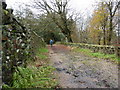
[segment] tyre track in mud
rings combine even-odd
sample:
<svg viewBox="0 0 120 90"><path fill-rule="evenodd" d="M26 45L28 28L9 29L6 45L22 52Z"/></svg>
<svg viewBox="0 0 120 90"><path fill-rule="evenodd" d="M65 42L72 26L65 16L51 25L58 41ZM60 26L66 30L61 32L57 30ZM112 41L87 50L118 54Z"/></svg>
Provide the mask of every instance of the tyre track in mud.
<svg viewBox="0 0 120 90"><path fill-rule="evenodd" d="M49 50L50 61L50 65L51 65L56 68L56 71L54 72L57 80L58 80L59 84L60 87L63 88L118 88L118 67L117 65L110 62L104 61L106 60L90 57L86 56L82 54L71 51L71 48L63 45L55 45L52 47L48 46Z"/></svg>

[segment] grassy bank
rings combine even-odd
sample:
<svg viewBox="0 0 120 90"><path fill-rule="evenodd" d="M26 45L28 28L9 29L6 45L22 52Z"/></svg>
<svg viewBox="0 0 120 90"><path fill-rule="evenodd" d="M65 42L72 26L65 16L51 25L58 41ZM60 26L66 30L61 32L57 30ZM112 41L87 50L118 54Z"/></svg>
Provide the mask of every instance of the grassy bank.
<svg viewBox="0 0 120 90"><path fill-rule="evenodd" d="M45 60L49 57L46 55L48 53L48 49L46 48L40 48L37 53L36 56L40 57L39 58L39 59L44 60Z"/></svg>
<svg viewBox="0 0 120 90"><path fill-rule="evenodd" d="M16 68L16 71L13 76L13 80L12 87L6 86L8 85L3 85L3 88L55 88L57 86L57 82L54 77L53 72L56 69L53 67L48 65L48 59L49 61L48 54L48 49L46 48L40 48L36 54L36 60L34 61L29 61L27 66L26 68L22 67L20 67Z"/></svg>
<svg viewBox="0 0 120 90"><path fill-rule="evenodd" d="M72 50L76 52L81 52L85 54L86 55L99 58L106 59L110 59L108 60L112 61L116 63L120 62L120 58L118 59L115 54L105 54L98 52L95 53L89 49L77 48L77 47Z"/></svg>

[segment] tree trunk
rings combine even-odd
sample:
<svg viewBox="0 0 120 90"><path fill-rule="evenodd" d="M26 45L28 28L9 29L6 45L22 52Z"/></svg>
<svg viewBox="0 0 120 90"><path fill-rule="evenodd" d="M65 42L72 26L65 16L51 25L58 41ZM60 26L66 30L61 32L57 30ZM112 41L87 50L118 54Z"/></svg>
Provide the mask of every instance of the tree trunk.
<svg viewBox="0 0 120 90"><path fill-rule="evenodd" d="M66 36L68 40L68 42L73 42L71 36L71 32L70 31L66 33Z"/></svg>
<svg viewBox="0 0 120 90"><path fill-rule="evenodd" d="M100 45L101 38L102 37L98 36L98 45Z"/></svg>
<svg viewBox="0 0 120 90"><path fill-rule="evenodd" d="M113 20L111 16L110 18L110 24L109 28L110 26L109 30L108 43L108 45L111 45L112 36L113 30L113 26L112 22Z"/></svg>
<svg viewBox="0 0 120 90"><path fill-rule="evenodd" d="M106 36L105 27L103 27L103 45L106 45Z"/></svg>
<svg viewBox="0 0 120 90"><path fill-rule="evenodd" d="M106 31L105 26L107 25L104 25L103 30L103 45L106 45L106 32L105 29Z"/></svg>
<svg viewBox="0 0 120 90"><path fill-rule="evenodd" d="M68 36L68 42L73 42L71 36Z"/></svg>

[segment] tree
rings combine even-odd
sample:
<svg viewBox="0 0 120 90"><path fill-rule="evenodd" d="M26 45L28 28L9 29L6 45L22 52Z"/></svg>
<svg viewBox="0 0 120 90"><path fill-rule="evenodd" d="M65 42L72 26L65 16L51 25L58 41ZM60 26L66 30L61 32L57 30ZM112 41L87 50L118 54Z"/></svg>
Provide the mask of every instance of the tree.
<svg viewBox="0 0 120 90"><path fill-rule="evenodd" d="M105 3L106 3L109 14L109 31L108 44L109 46L111 43L111 42L113 34L112 35L113 31L113 30L116 25L116 23L114 26L113 21L114 17L118 8L120 4L120 1L118 0L112 1L114 0L108 0L110 1L105 1Z"/></svg>
<svg viewBox="0 0 120 90"><path fill-rule="evenodd" d="M96 44L100 44L102 34L101 36L102 32L101 25L101 22L103 18L102 18L100 13L102 12L98 9L94 11L93 16L90 21L89 24L89 28L88 26L89 30L89 35L91 39L92 43Z"/></svg>
<svg viewBox="0 0 120 90"><path fill-rule="evenodd" d="M117 4L118 5L119 5L118 2L116 3L110 0L108 1L110 2L101 1L103 2L98 3L98 8L94 11L93 16L90 22L90 28L89 28L91 31L91 35L94 36L95 38L95 35L94 34L98 35L99 40L102 39L103 39L103 44L106 45L106 44L110 45L112 38L114 38L116 35L115 31L114 33L114 28L115 28L118 22L116 21L118 20L115 20L116 11L118 8ZM96 32L99 30L103 30L100 32ZM113 3L115 4L113 7L112 3ZM95 33L92 35L93 31ZM108 6L109 3L109 8ZM95 31L96 29L97 31ZM102 34L102 38L101 36Z"/></svg>
<svg viewBox="0 0 120 90"><path fill-rule="evenodd" d="M107 42L106 37L107 39L107 31L108 23L107 25L108 21L108 12L106 8L106 4L104 2L100 2L98 6L99 6L98 11L97 9L98 13L98 18L100 18L100 22L99 20L100 24L100 26L103 31L103 45L106 45L107 44L106 40Z"/></svg>
<svg viewBox="0 0 120 90"><path fill-rule="evenodd" d="M55 23L60 29L63 34L67 37L68 41L72 42L71 35L71 28L70 25L71 27L73 23L71 23L73 22L69 20L71 20L71 16L68 17L68 6L69 0L53 0L49 2L46 1L48 0L40 0L42 1L38 0L35 0L34 3L35 3L35 7L40 10L48 14L51 14L51 17L52 19ZM57 19L58 17L59 19L60 20Z"/></svg>
<svg viewBox="0 0 120 90"><path fill-rule="evenodd" d="M36 29L36 32L45 39L45 40L48 44L49 42L50 37L52 39L54 39L54 41L59 41L64 37L61 37L61 33L62 33L60 29L58 27L53 21L51 18L51 14L46 14L48 15L41 15L38 19L38 26L35 26L40 28Z"/></svg>

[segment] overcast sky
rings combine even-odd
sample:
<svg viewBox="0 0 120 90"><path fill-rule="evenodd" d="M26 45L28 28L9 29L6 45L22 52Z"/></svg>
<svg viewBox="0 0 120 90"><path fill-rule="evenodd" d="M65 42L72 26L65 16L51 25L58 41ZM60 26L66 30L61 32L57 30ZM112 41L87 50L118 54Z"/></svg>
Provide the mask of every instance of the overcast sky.
<svg viewBox="0 0 120 90"><path fill-rule="evenodd" d="M101 1L99 0L71 0L69 4L70 4L70 7L74 10L81 12L85 12L88 13L93 11L93 6L95 5L96 1ZM15 1L18 5L19 2L24 3L31 3L31 0L6 0L7 5L8 3L8 8L12 8L15 9L16 8Z"/></svg>

